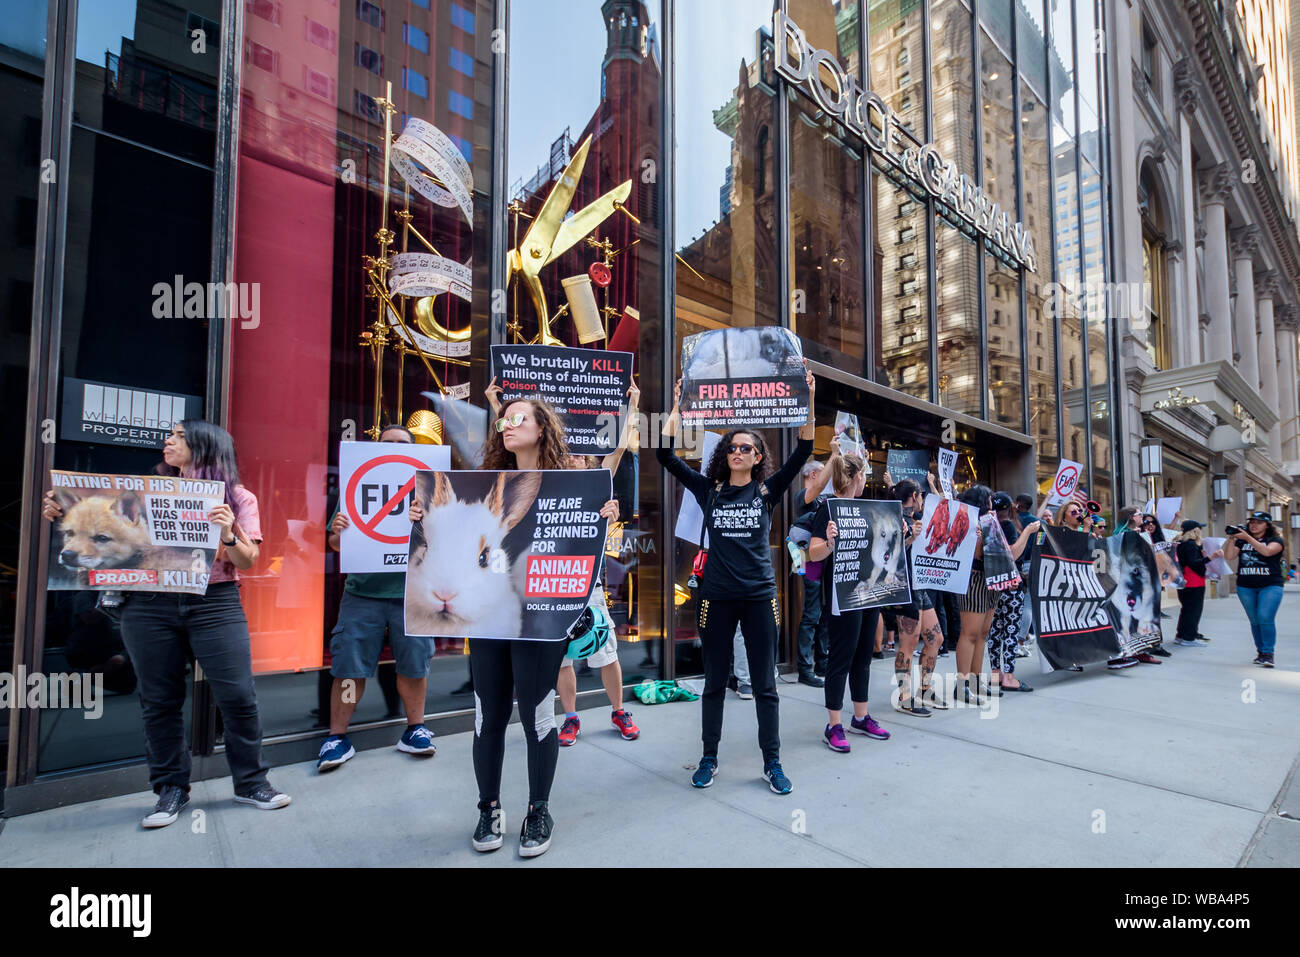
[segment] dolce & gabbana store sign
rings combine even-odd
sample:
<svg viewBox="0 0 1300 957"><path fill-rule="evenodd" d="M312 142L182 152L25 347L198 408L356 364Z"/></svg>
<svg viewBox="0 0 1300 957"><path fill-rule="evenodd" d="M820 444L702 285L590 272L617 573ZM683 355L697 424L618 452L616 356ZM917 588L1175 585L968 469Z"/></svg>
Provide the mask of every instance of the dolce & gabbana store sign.
<svg viewBox="0 0 1300 957"><path fill-rule="evenodd" d="M1036 270L1036 257L1031 234L987 196L971 177L959 172L952 161L945 159L935 144L903 145L913 139L902 120L876 92L864 90L856 77L849 75L830 51L812 48L798 25L779 9L773 13L776 71L804 92L864 144L957 213L973 227L1031 272Z"/></svg>

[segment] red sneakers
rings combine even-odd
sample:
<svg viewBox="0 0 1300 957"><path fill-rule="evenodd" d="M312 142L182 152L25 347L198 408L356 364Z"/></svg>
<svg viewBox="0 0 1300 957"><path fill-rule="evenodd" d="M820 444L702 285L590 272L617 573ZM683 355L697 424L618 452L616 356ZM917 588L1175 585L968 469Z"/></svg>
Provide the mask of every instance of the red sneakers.
<svg viewBox="0 0 1300 957"><path fill-rule="evenodd" d="M1143 652L1136 656L1137 661L1148 664L1162 664L1162 661L1157 657L1147 652Z"/></svg>
<svg viewBox="0 0 1300 957"><path fill-rule="evenodd" d="M576 717L566 718L558 735L559 744L566 747L574 744L579 734L580 728L580 720Z"/></svg>
<svg viewBox="0 0 1300 957"><path fill-rule="evenodd" d="M632 720L630 712L623 710L618 710L611 713L611 722L619 731L625 740L633 740L639 737L639 729Z"/></svg>

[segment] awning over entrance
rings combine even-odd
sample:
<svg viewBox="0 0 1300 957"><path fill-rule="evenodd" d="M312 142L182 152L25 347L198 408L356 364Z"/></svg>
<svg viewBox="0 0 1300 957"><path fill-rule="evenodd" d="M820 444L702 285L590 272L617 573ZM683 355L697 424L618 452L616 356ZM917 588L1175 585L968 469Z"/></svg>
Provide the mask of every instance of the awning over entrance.
<svg viewBox="0 0 1300 957"><path fill-rule="evenodd" d="M1140 409L1143 414L1200 405L1215 413L1221 423L1210 434L1208 447L1214 453L1265 445L1267 433L1279 422L1278 412L1268 407L1258 393L1226 359L1152 373L1145 378L1140 395Z"/></svg>

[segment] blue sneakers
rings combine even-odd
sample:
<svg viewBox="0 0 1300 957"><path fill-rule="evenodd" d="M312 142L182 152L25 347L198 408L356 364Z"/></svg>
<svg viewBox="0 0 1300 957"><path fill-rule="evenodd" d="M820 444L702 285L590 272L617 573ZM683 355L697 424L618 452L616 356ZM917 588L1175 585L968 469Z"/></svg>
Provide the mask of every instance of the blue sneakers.
<svg viewBox="0 0 1300 957"><path fill-rule="evenodd" d="M432 756L437 752L433 740L433 734L424 724L407 728L396 747L400 751L422 756Z"/></svg>
<svg viewBox="0 0 1300 957"><path fill-rule="evenodd" d="M783 772L780 762L776 760L771 760L765 763L763 775L768 781L770 789L775 793L783 795L791 793L793 789L792 784Z"/></svg>
<svg viewBox="0 0 1300 957"><path fill-rule="evenodd" d="M351 759L355 754L355 750L347 735L334 735L327 738L321 747L318 757L318 773L331 770Z"/></svg>
<svg viewBox="0 0 1300 957"><path fill-rule="evenodd" d="M697 788L708 788L712 783L718 769L718 763L716 758L706 756L701 758L697 769L692 778L692 785Z"/></svg>

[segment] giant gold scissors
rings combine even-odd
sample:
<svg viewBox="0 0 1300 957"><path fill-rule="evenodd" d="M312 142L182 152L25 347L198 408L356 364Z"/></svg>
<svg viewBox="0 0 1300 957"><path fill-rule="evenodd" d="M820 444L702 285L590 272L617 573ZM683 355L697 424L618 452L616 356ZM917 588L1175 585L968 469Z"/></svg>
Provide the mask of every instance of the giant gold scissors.
<svg viewBox="0 0 1300 957"><path fill-rule="evenodd" d="M566 219L594 137L589 135L576 150L538 214L531 224L518 248L508 252L508 282L519 272L527 284L539 318L539 342L544 345L563 345L561 341L551 334L549 313L539 275L541 270L567 251L619 208L630 197L631 179L625 182Z"/></svg>

